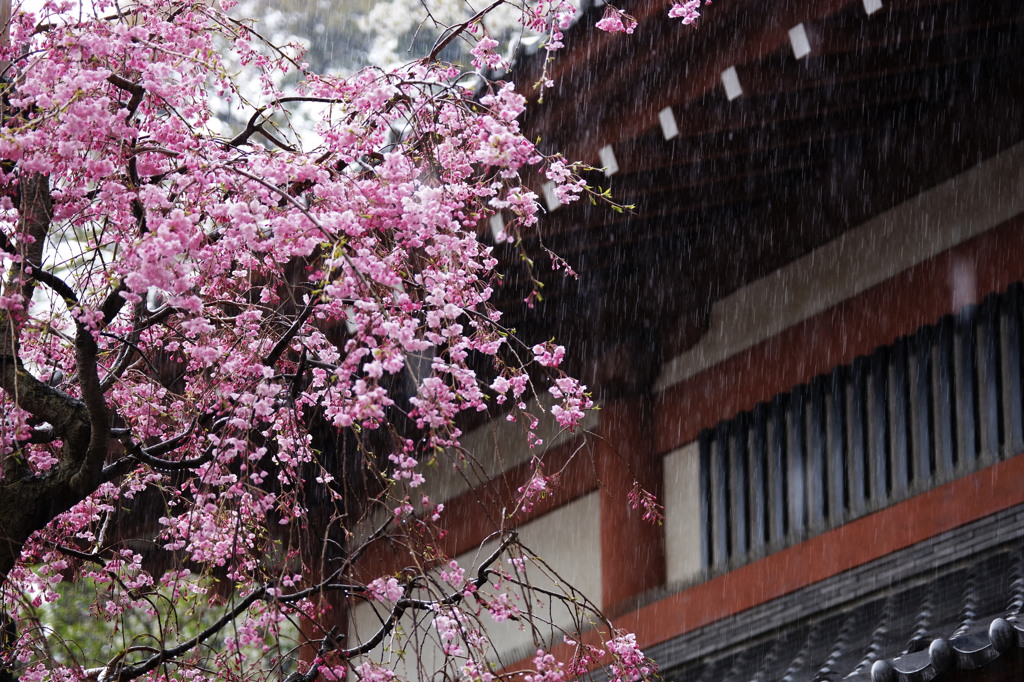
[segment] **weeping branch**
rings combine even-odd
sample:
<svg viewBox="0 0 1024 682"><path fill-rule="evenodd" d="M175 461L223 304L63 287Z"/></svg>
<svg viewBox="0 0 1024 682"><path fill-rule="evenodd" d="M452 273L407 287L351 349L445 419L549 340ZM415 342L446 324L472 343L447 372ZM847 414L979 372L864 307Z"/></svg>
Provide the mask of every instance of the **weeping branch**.
<svg viewBox="0 0 1024 682"><path fill-rule="evenodd" d="M400 619L409 610L433 611L440 606L451 606L460 603L465 597L465 590L453 592L439 600L428 600L414 599L406 596L396 602L388 618L371 638L359 645L339 652L341 657L348 659L364 654L372 650L392 632ZM510 546L518 540L518 535L513 530L502 542L481 564L474 579L469 583L477 590L488 583L491 575L490 568ZM410 593L413 583L409 582L406 588L406 593Z"/></svg>
<svg viewBox="0 0 1024 682"><path fill-rule="evenodd" d="M184 655L221 631L258 601L271 601L281 603L296 603L317 593L328 591L340 591L348 595L366 594L366 587L334 582L339 572L335 572L329 578L314 586L287 594L281 594L269 583L254 589L221 615L215 622L194 637L174 646L157 650L148 658L134 665L122 665L122 659L129 651L122 651L109 661L104 668L86 671L89 676L102 682L128 682L149 673L165 662L171 661ZM338 649L339 639L334 629L320 640L318 659L333 651L345 660L370 652L393 631L404 614L409 610L433 611L442 606L453 606L465 599L466 590L454 591L440 599L415 599L408 596L416 586L415 581L409 581L405 588L405 595L395 603L387 619L372 637L359 645L348 649ZM489 569L518 539L516 532L510 532L501 543L480 565L475 578L469 582L474 592L487 584L494 573ZM61 551L84 560L96 561L96 556L61 546ZM320 676L318 666L314 666L297 680L312 682ZM378 532L386 528L386 523Z"/></svg>

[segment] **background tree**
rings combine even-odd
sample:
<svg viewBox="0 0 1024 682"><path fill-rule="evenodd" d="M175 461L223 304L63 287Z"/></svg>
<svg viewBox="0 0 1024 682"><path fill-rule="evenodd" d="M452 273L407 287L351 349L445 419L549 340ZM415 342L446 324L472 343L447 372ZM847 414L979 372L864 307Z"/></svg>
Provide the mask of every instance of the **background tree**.
<svg viewBox="0 0 1024 682"><path fill-rule="evenodd" d="M450 40L473 34L483 13L450 28L428 57L394 70L366 69L346 79L310 71L296 46L269 43L249 24L203 2L160 0L127 6L103 0L84 6L50 0L37 12L15 12L3 50L3 118L0 130L0 508L0 585L4 623L0 669L19 679L254 678L395 678L379 654L387 636L390 652L456 678L492 679L504 665L486 634L488 622L520 619L547 644L531 613L515 604L535 591L531 577L549 570L508 531L496 534L494 550L473 566L458 566L437 551L442 506L420 493L429 464L475 471L473 454L460 447L461 415L496 407L522 427L525 444L538 445L538 420L526 400L543 392L551 396L550 418L571 431L592 405L584 386L557 370L564 350L551 342L528 346L503 327L489 297L498 281L489 247L477 238L489 215L503 213L508 241L538 222L537 198L521 181L527 173L543 173L566 203L589 191L565 160L540 154L515 123L525 103L509 84L488 82L478 98L460 85L461 71L433 59ZM605 663L624 680L652 671L629 635L612 631L581 594L555 593L573 611L575 658L560 662L541 650L528 672L537 679L559 679ZM104 631L104 651L95 652L47 625L62 591L73 594ZM561 0L518 7L524 22L555 46L574 9ZM392 575L360 576L354 566L367 547L384 539L403 548L409 568ZM344 637L348 608L362 600L384 605L378 629L361 642ZM510 516L550 488L539 457ZM477 68L496 64L495 42L478 33L471 52ZM317 122L310 131L288 125L298 111ZM577 631L596 627L602 634L582 641ZM417 634L399 627L414 612ZM313 652L297 665L297 648ZM224 119L246 122L230 131Z"/></svg>

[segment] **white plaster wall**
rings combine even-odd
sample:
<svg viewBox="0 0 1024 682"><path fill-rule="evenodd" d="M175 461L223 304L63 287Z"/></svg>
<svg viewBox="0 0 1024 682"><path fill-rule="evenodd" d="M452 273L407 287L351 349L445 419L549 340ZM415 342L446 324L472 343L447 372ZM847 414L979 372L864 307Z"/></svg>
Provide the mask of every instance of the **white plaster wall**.
<svg viewBox="0 0 1024 682"><path fill-rule="evenodd" d="M550 415L550 406L555 402L547 394L540 402L534 400L528 403L528 410L540 420L537 431L544 443L533 450L527 446L526 425L522 421L510 422L503 418L492 421L464 435L461 440L462 448L461 453L449 452L434 464L421 467L427 482L416 492L429 495L433 501L442 502L465 492L478 485L548 449L572 438L576 435L563 430ZM598 423L598 412L590 411L584 419L581 427L592 431Z"/></svg>
<svg viewBox="0 0 1024 682"><path fill-rule="evenodd" d="M462 436L462 452L447 451L434 462L422 462L417 470L425 477L425 483L411 491L416 511L420 511L418 500L424 495L429 497L433 503L444 502L488 481L537 455L542 455L549 449L576 437L581 432L572 433L562 429L550 415L550 407L555 401L548 395L543 401L532 400L528 404L528 410L539 419L537 433L544 442L533 449L528 448L525 427L522 421L510 422L503 418L492 421ZM357 542L367 537L385 521L390 511L378 507L370 513L352 529ZM599 411L589 411L581 422L581 429L593 431L599 423Z"/></svg>
<svg viewBox="0 0 1024 682"><path fill-rule="evenodd" d="M531 583L543 589L560 592L571 586L590 599L600 608L601 582L600 553L600 509L598 493L592 493L557 509L521 527L519 533L522 543L551 567L558 577L546 575L534 568L528 568ZM430 614L407 615L402 622L401 637L389 638L369 656L375 661L383 660L407 679L416 680L423 674L434 672L441 663L441 653L435 641ZM487 634L503 662L511 663L531 655L535 647L532 633L513 622L495 623L485 615ZM379 604L365 603L354 610L348 646L367 639L378 629L386 613ZM528 604L538 618L551 619L559 626L569 628L573 620L573 612L556 602L552 609L550 600L545 599ZM498 541L492 540L473 551L456 558L468 576L475 574L475 568L494 551ZM561 633L547 628L540 635L561 641ZM525 611L527 604L520 600L518 607ZM422 633L430 633L429 641L422 639ZM503 558L504 568L510 568Z"/></svg>
<svg viewBox="0 0 1024 682"><path fill-rule="evenodd" d="M975 236L989 230L1024 211L1024 144L1019 144L990 159L876 217L792 263L714 303L709 331L696 346L665 364L656 387L666 389L790 327ZM951 278L961 277L963 273L950 273Z"/></svg>
<svg viewBox="0 0 1024 682"><path fill-rule="evenodd" d="M666 541L667 581L669 585L693 580L701 574L701 544L699 470L699 450L697 442L693 442L666 455L664 459L664 498L665 518L664 525Z"/></svg>

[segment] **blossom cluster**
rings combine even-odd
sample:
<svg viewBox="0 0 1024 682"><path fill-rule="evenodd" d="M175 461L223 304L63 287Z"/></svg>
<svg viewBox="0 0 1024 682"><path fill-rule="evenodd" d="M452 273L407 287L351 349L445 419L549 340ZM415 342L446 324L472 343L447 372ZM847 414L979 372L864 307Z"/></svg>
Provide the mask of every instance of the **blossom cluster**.
<svg viewBox="0 0 1024 682"><path fill-rule="evenodd" d="M611 5L607 5L605 11L604 16L595 24L596 28L607 32L632 34L637 26L637 22L634 17Z"/></svg>
<svg viewBox="0 0 1024 682"><path fill-rule="evenodd" d="M518 129L525 99L503 82L475 102L452 66L419 62L390 72L371 68L348 79L307 72L296 48L267 46L251 28L205 3L159 0L123 9L101 0L86 9L48 1L37 14L19 12L11 23L11 43L0 56L19 77L4 85L6 114L0 134L0 181L12 190L0 203L3 326L19 340L19 358L36 377L76 400L84 397L83 370L99 375L99 397L117 425L121 470L24 544L21 567L7 576L11 595L33 593L35 606L57 597L50 581L80 572L75 565L37 580L27 566L51 558L54 545L105 558L125 535L136 535L196 569L231 581L243 592L267 583L293 585L316 578L294 531L349 505L350 486L311 427L349 433L353 446L333 446L379 482L367 486L363 509L392 500L406 517L414 513L406 492L427 480L420 462L459 444L459 415L494 405L524 410L534 370L550 371L564 394L554 418L573 429L589 406L582 385L557 370L565 351L554 347L523 364L491 301L498 262L478 227L502 210L509 235L537 223L537 197L520 183L528 167L546 168L550 163ZM38 416L2 387L1 475L43 476L62 466L61 439L37 437ZM45 177L52 209L37 235L22 233L28 208L17 197L33 177ZM144 528L118 517L136 495L159 490L160 516ZM281 125L292 104L321 109L314 145ZM161 577L133 554L131 576L119 579L128 592L151 588ZM394 577L370 582L365 594L394 603L403 590ZM227 103L248 124L229 133L213 113ZM94 366L84 368L76 340L87 335L96 348ZM483 64L494 65L494 43L484 36L474 49ZM238 84L238 68L259 85L258 101ZM36 241L45 244L46 264L25 259ZM578 178L559 169L558 183L576 193ZM425 505L424 522L437 522L444 505ZM564 25L566 9L557 2L546 9ZM135 605L131 600L111 603L108 616ZM9 596L11 613L35 607ZM360 441L381 432L374 452Z"/></svg>
<svg viewBox="0 0 1024 682"><path fill-rule="evenodd" d="M688 0L682 1L678 0L674 0L673 5L668 14L670 18L681 18L684 25L692 25L700 16L699 9L701 5L701 0ZM711 0L704 0L704 4L711 4Z"/></svg>
<svg viewBox="0 0 1024 682"><path fill-rule="evenodd" d="M461 453L463 419L490 410L522 425L527 446L540 450L539 419L527 405L547 389L551 417L562 429L575 430L594 406L586 387L561 369L567 349L551 341L530 346L503 327L493 300L499 261L483 227L495 215L502 216L508 241L535 227L542 209L524 178L545 177L564 204L589 192L573 164L543 153L518 127L527 100L510 83L486 82L482 96L468 91L456 66L423 60L393 69L368 69L347 78L310 72L298 47L268 45L252 27L205 1L165 0L128 4L47 0L37 12L15 12L0 62L7 64L0 141L0 338L17 357L17 377L0 385L0 478L6 483L72 480L76 488L51 505L51 516L17 539L20 555L6 573L0 611L33 624L71 580L97 587L93 615L119 634L133 612L157 623L152 645L110 652L126 679L144 678L171 659L182 679L197 679L212 669L242 679L288 622L315 619L332 606L312 597L334 589L341 599L393 610L429 604L434 638L468 678L494 677L480 622L516 622L532 613L521 555L513 577L496 570L485 577L506 581L487 592L439 550L444 506L416 493L437 466L472 469ZM106 678L105 668L50 658L49 627L35 627L0 655L0 667L17 662L21 678ZM417 539L416 574L348 576L356 556L387 529ZM541 0L524 8L523 23L547 34L546 49L557 50L576 9L566 0ZM326 675L389 682L397 673L338 646L314 659ZM234 608L241 610L221 619L220 647L175 647L178 617ZM527 511L555 487L538 454L516 511ZM471 51L477 69L501 68L496 42L480 29ZM313 131L289 129L288 121L298 107L317 120ZM442 565L428 600L404 599ZM536 679L554 679L564 668L544 656ZM58 420L44 410L58 400L71 417ZM634 665L623 644L615 665ZM71 446L87 423L86 447Z"/></svg>
<svg viewBox="0 0 1024 682"><path fill-rule="evenodd" d="M657 668L640 650L637 643L635 633L619 633L612 639L605 643L615 662L611 665L612 682L633 682L639 679L648 679L656 672Z"/></svg>
<svg viewBox="0 0 1024 682"><path fill-rule="evenodd" d="M605 9L603 16L594 26L599 29L607 32L632 34L635 30L638 22L635 17L608 3ZM668 12L669 18L681 18L683 25L693 25L700 16L699 10L702 4L710 5L712 0L673 0L672 5Z"/></svg>

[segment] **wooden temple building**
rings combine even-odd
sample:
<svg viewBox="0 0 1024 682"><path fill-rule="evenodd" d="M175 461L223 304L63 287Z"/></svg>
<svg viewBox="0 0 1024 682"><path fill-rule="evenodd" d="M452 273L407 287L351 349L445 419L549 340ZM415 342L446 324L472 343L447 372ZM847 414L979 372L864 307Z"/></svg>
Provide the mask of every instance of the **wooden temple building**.
<svg viewBox="0 0 1024 682"><path fill-rule="evenodd" d="M522 122L532 138L600 168L589 179L637 209L622 215L584 201L559 207L549 196L543 245L570 261L580 279L545 276L544 300L531 310L520 305L528 276L511 277L502 291L507 323L529 339L557 337L602 404L581 458L577 438L554 438L547 454L553 470L566 461L558 494L536 507L521 530L528 542L585 591L659 663L664 679L685 682L1008 680L1024 677L1024 266L1024 2L1010 0L722 0L706 7L696 28L666 18L667 3L627 0L618 5L640 22L634 36L606 35L592 28L605 7L588 5L566 35L566 48L549 67L556 85ZM449 496L450 535L456 552L471 553L489 531L464 493ZM664 525L649 526L623 501L635 477L665 502ZM517 61L516 82L536 82L544 51ZM499 471L489 488L499 497L505 480Z"/></svg>

